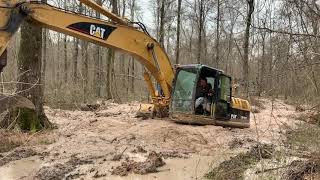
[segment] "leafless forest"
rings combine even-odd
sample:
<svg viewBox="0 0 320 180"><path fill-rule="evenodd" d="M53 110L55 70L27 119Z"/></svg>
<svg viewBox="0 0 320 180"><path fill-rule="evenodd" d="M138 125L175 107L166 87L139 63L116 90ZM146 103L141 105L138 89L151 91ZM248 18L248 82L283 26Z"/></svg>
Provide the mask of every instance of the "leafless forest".
<svg viewBox="0 0 320 180"><path fill-rule="evenodd" d="M203 63L223 70L234 78L234 82L240 85L241 92L246 92L246 86L250 95L265 95L306 102L316 102L319 95L319 20L320 13L319 6L315 0L306 0L302 1L292 0L241 1L217 0L175 1L170 0L156 1L147 5L142 1L129 0L131 1L98 1L106 8L123 17L136 21L144 21L142 17L146 7L152 12L149 31L163 46L170 57L172 64L182 64ZM42 76L41 83L45 89L44 91L46 104L57 107L72 106L79 103L95 101L100 98L113 99L120 103L135 100L147 100L148 95L142 79L143 68L130 56L55 32L42 29ZM21 37L19 32L11 43L9 50L9 64L3 75L3 82L4 93L11 93L15 91L19 74L17 70ZM50 4L72 11L96 17L101 17L77 1L52 1Z"/></svg>

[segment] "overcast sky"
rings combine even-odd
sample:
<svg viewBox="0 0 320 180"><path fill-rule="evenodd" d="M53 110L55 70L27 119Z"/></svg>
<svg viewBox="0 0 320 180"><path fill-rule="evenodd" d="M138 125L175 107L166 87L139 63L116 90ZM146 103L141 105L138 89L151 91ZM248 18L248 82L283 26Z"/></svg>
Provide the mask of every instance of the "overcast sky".
<svg viewBox="0 0 320 180"><path fill-rule="evenodd" d="M150 1L152 0L137 0L137 5L141 7L141 14L143 19L142 20L145 25L149 28L151 28L153 25L153 17L152 17L153 15L151 7L151 3Z"/></svg>

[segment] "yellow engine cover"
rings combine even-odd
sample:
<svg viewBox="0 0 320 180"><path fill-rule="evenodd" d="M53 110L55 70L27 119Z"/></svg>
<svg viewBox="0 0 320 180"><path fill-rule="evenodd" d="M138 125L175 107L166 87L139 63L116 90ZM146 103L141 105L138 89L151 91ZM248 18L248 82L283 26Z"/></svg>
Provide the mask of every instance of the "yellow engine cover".
<svg viewBox="0 0 320 180"><path fill-rule="evenodd" d="M241 110L250 112L251 111L251 107L249 102L246 100L238 98L232 97L232 108Z"/></svg>

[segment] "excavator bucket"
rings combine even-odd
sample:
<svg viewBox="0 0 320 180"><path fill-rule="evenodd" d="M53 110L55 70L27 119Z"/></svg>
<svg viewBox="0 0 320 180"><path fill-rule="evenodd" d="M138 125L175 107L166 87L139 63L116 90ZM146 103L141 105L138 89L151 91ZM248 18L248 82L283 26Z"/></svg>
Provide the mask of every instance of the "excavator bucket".
<svg viewBox="0 0 320 180"><path fill-rule="evenodd" d="M146 119L150 118L154 118L155 114L155 108L153 104L140 104L140 107L136 115L136 117Z"/></svg>

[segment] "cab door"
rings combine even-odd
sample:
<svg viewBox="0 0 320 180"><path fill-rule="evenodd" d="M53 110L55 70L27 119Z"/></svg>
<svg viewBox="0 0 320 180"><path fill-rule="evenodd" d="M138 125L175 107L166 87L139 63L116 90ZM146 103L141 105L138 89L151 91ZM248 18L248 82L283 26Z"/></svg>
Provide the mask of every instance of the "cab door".
<svg viewBox="0 0 320 180"><path fill-rule="evenodd" d="M217 92L216 96L215 113L215 118L218 119L230 119L231 98L232 97L231 77L227 76L223 74L219 74L216 92Z"/></svg>
<svg viewBox="0 0 320 180"><path fill-rule="evenodd" d="M194 110L194 98L193 98L197 80L198 76L198 69L196 68L181 68L177 70L176 77L174 83L174 88L172 96L172 99L170 107L170 112L189 114L193 114Z"/></svg>

